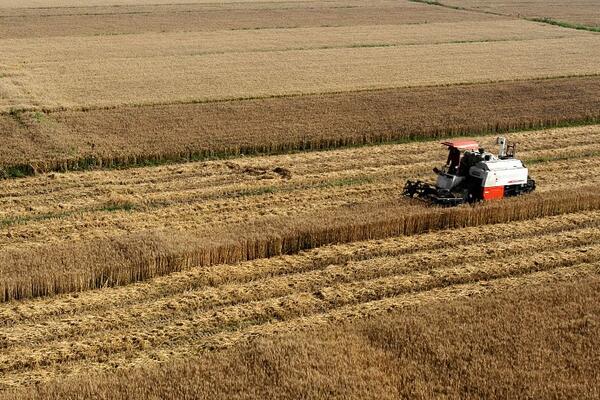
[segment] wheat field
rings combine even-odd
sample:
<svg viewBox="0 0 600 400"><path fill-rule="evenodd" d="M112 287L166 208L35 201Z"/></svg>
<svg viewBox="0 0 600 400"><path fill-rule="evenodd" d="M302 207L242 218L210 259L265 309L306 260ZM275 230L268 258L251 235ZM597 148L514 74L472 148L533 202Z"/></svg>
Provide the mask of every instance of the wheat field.
<svg viewBox="0 0 600 400"><path fill-rule="evenodd" d="M344 27L245 30L241 31L215 30L211 32L170 32L84 37L7 38L0 41L0 48L5 56L0 67L0 110L85 108L198 102L219 100L400 87L597 74L597 36L588 32L570 31L549 25L500 18L490 21L479 21L409 24L385 24ZM404 6L432 9L426 5L404 2ZM569 47L569 57L564 57L560 50ZM459 11L445 10L451 14Z"/></svg>
<svg viewBox="0 0 600 400"><path fill-rule="evenodd" d="M596 208L595 190L589 188L597 182L589 174L600 153L596 138L600 133L598 126L514 134L511 138L520 143L522 160L531 164L531 172L540 184L540 193L524 203L542 202L522 217L508 213L503 217L500 208L460 209L441 213L401 199L400 194L406 179L430 178L431 163L420 159L444 160L443 147L429 142L371 147L324 152L250 158L247 162L217 161L119 171L104 171L47 175L7 182L0 217L0 261L6 299L82 290L99 286L123 284L196 266L240 261L302 250L325 244L443 229L455 218L459 226L489 223L494 218L527 218ZM480 137L482 145L491 146L494 138ZM507 210L518 209L521 203L506 202ZM572 189L574 180L581 189L580 198ZM563 198L572 198L573 203L565 202Z"/></svg>
<svg viewBox="0 0 600 400"><path fill-rule="evenodd" d="M58 109L184 103L247 98L253 98L398 87L439 85L596 74L600 73L600 40L595 35L584 38L546 39L512 42L474 43L459 43L397 47L352 48L218 54L126 58L106 58L101 64L92 59L63 61L59 64L51 62L31 62L24 66L3 68L1 110L6 112L12 109ZM569 57L562 54L565 48L569 48Z"/></svg>
<svg viewBox="0 0 600 400"><path fill-rule="evenodd" d="M445 1L283 0L199 1L101 0L0 0L0 353L0 399L180 399L597 398L599 373L600 199L600 69L599 36L594 30L594 4L581 0L571 5L538 3ZM517 154L538 184L534 194L448 209L401 196L406 180L435 180L432 168L444 164L448 151L439 141L467 136L494 153L499 133L517 144Z"/></svg>
<svg viewBox="0 0 600 400"><path fill-rule="evenodd" d="M597 344L598 314L595 305L599 281L592 268L556 270L551 273L538 272L526 277L504 279L404 295L401 302L383 301L373 303L372 314L361 314L362 319L347 323L343 322L353 311L348 308L336 315L342 327L331 331L326 324L306 328L304 333L284 331L269 337L251 338L220 352L209 351L198 357L165 363L158 367L143 366L136 368L128 375L107 372L84 377L65 378L55 383L9 393L2 397L8 399L71 399L87 397L111 399L159 397L165 399L219 399L265 397L279 399L301 397L311 399L329 398L350 399L378 398L385 399L407 398L426 399L438 396L441 387L446 395L460 397L552 397L558 395L573 398L597 398L598 361L591 346ZM465 371L465 360L476 367ZM138 384L133 387L129 382L132 377ZM335 317L331 313L322 320Z"/></svg>
<svg viewBox="0 0 600 400"><path fill-rule="evenodd" d="M170 32L184 31L188 32L230 30L250 30L309 27L330 27L343 26L424 24L434 22L484 21L500 19L496 16L475 14L468 12L429 7L425 5L408 1L384 0L371 1L357 0L340 0L321 2L310 1L300 2L254 2L206 3L190 2L131 4L116 6L86 6L79 3L79 7L29 8L0 7L0 33L7 38L40 38L64 36L88 36Z"/></svg>
<svg viewBox="0 0 600 400"><path fill-rule="evenodd" d="M299 255L229 266L225 265L174 274L131 287L85 292L78 296L0 305L5 327L1 328L3 340L2 364L4 385L21 385L62 375L73 375L82 370L101 371L109 368L152 364L166 359L229 346L254 335L320 325L329 321L346 319L351 315L375 315L387 309L401 307L414 296L461 295L444 288L466 292L482 290L482 282L489 281L491 285L518 285L522 280L565 279L573 274L597 274L598 242L597 213L582 213L563 218L553 217L537 221L471 229L443 234L433 233L406 241L402 239L354 244L321 249ZM491 249L496 249L494 254L481 253L481 240ZM440 240L453 247L451 255Z"/></svg>
<svg viewBox="0 0 600 400"><path fill-rule="evenodd" d="M7 64L56 62L67 59L73 61L92 61L102 62L107 59L197 56L216 54L265 52L356 47L396 47L412 45L437 44L464 42L485 42L524 41L538 39L556 39L576 37L591 37L589 33L580 31L570 32L545 24L532 24L526 21L501 19L496 21L471 21L451 23L437 23L402 25L388 25L372 26L278 29L265 29L249 31L226 30L207 32L174 32L92 37L59 37L44 41L36 39L4 39L0 41L0 50L3 54L3 62Z"/></svg>
<svg viewBox="0 0 600 400"><path fill-rule="evenodd" d="M152 165L237 156L326 149L400 141L421 140L448 136L498 133L572 124L590 124L600 121L600 99L597 95L600 85L598 76L471 85L387 90L213 103L119 108L106 110L66 111L48 113L26 112L0 116L0 130L5 131L4 150L0 155L0 176L6 177L60 171Z"/></svg>
<svg viewBox="0 0 600 400"><path fill-rule="evenodd" d="M56 26L64 32L55 34L24 27L30 36L0 34L0 125L6 149L0 156L0 176L15 176L52 171L204 159L216 156L335 147L401 139L416 136L437 136L536 128L561 124L597 122L597 68L595 34L525 20L433 6L411 1L391 2L338 1L332 2L234 2L221 4L190 2L160 5L141 2L118 6L93 3L80 8L55 4L44 7L17 8L11 3L0 7L0 29L10 29L32 18L36 28L50 28L52 18L70 18ZM359 22L344 13L325 23L264 26L259 29L239 29L234 26L240 18L235 11L262 21L274 20L262 12L279 12L287 18L293 12L312 12L323 16L329 11L368 16L371 10L379 15ZM102 29L90 35L73 31L79 20L118 17L128 27L145 26L146 30L117 33L105 30L120 25L116 20L100 22ZM148 21L134 22L128 18L154 18L165 13L179 22L186 18L196 19L191 26L157 22L161 29L154 29ZM217 21L216 13L232 13L224 19L233 25L208 26L202 18ZM426 110L448 110L439 122ZM370 114L357 116L374 101L379 105ZM506 80L503 86L476 84ZM494 103L482 105L480 99L496 97ZM399 107L408 108L417 101L406 114L394 112ZM403 116L401 129L390 129ZM369 132L376 123L382 124L375 132ZM351 101L364 102L350 109ZM527 101L528 107L513 107Z"/></svg>

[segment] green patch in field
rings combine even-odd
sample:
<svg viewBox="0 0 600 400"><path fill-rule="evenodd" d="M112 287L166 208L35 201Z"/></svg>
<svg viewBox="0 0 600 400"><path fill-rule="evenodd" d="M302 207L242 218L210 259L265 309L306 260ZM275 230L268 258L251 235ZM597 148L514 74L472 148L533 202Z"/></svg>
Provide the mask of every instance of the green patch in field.
<svg viewBox="0 0 600 400"><path fill-rule="evenodd" d="M45 118L45 114L41 112L37 111L32 114L32 120L39 124L43 122Z"/></svg>
<svg viewBox="0 0 600 400"><path fill-rule="evenodd" d="M35 222L42 221L50 219L57 219L67 217L72 215L76 213L75 211L64 211L62 212L52 212L30 215L23 215L1 219L0 220L0 227L4 228L16 225L23 224L30 222Z"/></svg>
<svg viewBox="0 0 600 400"><path fill-rule="evenodd" d="M0 167L0 179L22 178L28 176L35 175L35 169L31 165L27 164L18 164L16 165L9 165L4 167Z"/></svg>
<svg viewBox="0 0 600 400"><path fill-rule="evenodd" d="M110 200L103 206L98 210L101 211L107 212L126 211L132 211L138 208L137 204L130 200Z"/></svg>
<svg viewBox="0 0 600 400"><path fill-rule="evenodd" d="M139 208L138 205L130 201L112 201L112 200L99 207L93 207L74 210L50 212L36 214L22 215L0 219L0 228L3 228L35 222L43 221L51 219L60 219L87 212L94 212L103 211L107 212L126 211L133 211Z"/></svg>
<svg viewBox="0 0 600 400"><path fill-rule="evenodd" d="M230 193L228 197L238 197L257 196L274 193L280 190L276 187L272 186L267 186L263 187L245 189L241 190Z"/></svg>
<svg viewBox="0 0 600 400"><path fill-rule="evenodd" d="M14 109L10 109L9 113L8 113L13 120L15 120L17 124L21 126L25 126L22 116L24 112L24 110L12 108Z"/></svg>
<svg viewBox="0 0 600 400"><path fill-rule="evenodd" d="M525 18L528 20L557 26L570 29L582 30L594 32L600 32L600 27L586 25L577 23L573 23L565 21L556 20L551 18L543 17L545 18Z"/></svg>
<svg viewBox="0 0 600 400"><path fill-rule="evenodd" d="M123 205L108 205L101 208L100 211L110 212L123 211L130 211L135 210L136 206L132 204L127 204Z"/></svg>
<svg viewBox="0 0 600 400"><path fill-rule="evenodd" d="M427 4L428 5L433 5L452 9L459 10L466 10L465 8L457 6L455 6L444 4L438 1L430 0L409 0L410 2Z"/></svg>

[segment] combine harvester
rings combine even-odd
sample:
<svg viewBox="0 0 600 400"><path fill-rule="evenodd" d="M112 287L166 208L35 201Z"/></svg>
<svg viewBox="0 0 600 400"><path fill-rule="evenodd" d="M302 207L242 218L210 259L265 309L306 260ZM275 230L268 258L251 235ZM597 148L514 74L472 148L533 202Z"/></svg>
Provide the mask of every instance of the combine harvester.
<svg viewBox="0 0 600 400"><path fill-rule="evenodd" d="M472 140L457 140L442 142L449 150L448 161L442 169L434 168L437 178L436 186L420 181L407 181L404 190L404 196L421 199L435 205L446 206L455 206L465 203L498 199L530 193L534 191L536 187L535 181L529 177L528 170L520 160L515 158L516 144L509 144L504 137L498 137L496 141L500 148L498 156L485 151L478 143Z"/></svg>

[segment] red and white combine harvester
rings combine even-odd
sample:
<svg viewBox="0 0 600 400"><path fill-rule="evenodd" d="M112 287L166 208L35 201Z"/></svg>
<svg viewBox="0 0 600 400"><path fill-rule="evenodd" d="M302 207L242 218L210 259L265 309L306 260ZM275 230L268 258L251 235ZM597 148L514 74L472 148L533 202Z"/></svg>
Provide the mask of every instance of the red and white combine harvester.
<svg viewBox="0 0 600 400"><path fill-rule="evenodd" d="M500 148L498 156L485 151L478 143L472 140L454 140L441 143L449 148L449 153L447 163L441 170L434 168L437 178L436 186L420 181L408 181L404 189L404 195L408 197L415 197L429 202L436 205L447 206L454 206L464 203L468 203L498 199L530 193L536 189L535 181L529 177L528 170L520 160L515 158L516 144L509 144L504 137L498 137L496 141Z"/></svg>

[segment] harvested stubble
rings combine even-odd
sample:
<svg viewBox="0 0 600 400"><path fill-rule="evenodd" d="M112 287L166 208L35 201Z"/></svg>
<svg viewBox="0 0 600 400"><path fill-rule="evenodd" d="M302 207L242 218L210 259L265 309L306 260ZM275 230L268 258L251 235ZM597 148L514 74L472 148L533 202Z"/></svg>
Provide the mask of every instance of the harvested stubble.
<svg viewBox="0 0 600 400"><path fill-rule="evenodd" d="M193 267L236 262L293 253L327 244L344 243L402 235L412 235L429 231L523 220L600 208L600 195L592 188L580 188L576 190L550 192L502 201L451 209L425 208L419 205L378 204L337 210L316 219L303 217L272 220L263 226L257 223L241 230L237 227L235 232L227 232L226 227L220 232L162 232L134 235L108 240L97 240L56 246L52 252L31 250L2 253L1 265L11 265L10 270L4 270L0 292L2 301L85 290L107 286L121 285ZM45 265L41 271L39 265Z"/></svg>
<svg viewBox="0 0 600 400"><path fill-rule="evenodd" d="M552 398L558 395L568 398L598 398L598 343L600 320L597 307L600 282L597 274L586 274L563 282L540 277L526 286L512 287L495 283L488 283L488 294L462 298L478 292L466 290L462 293L442 294L435 299L414 298L405 300L398 310L381 311L372 318L331 323L302 332L282 330L278 336L244 342L225 351L205 354L200 358L167 361L164 365L144 365L125 374L112 372L91 376L75 376L32 388L5 393L1 398L7 400L45 398L50 399L104 398L109 400L129 398L198 399L232 399L244 392L247 399L259 398L286 399L291 398L390 399L405 398L426 399L438 396L443 389L445 395L460 398L510 398L519 397Z"/></svg>
<svg viewBox="0 0 600 400"><path fill-rule="evenodd" d="M243 266L259 274L244 279L241 275L221 284L219 279L226 276L226 271L197 269L191 274L176 274L140 285L85 293L80 296L36 300L0 305L0 310L7 324L0 328L4 349L0 356L2 382L7 385L29 383L79 371L154 364L159 360L186 357L211 348L229 346L245 338L301 329L329 322L359 318L417 302L468 295L488 290L499 290L521 285L570 280L578 276L591 276L598 273L598 230L584 227L596 218L591 214L577 218L570 215L561 232L560 224L564 222L556 218L548 225L548 218L539 225L554 226L554 235L536 236L536 229L524 223L504 226L505 240L496 241L503 235L486 226L482 230L489 233L479 245L470 243L468 237L482 239L482 233L475 229L452 232L464 236L465 245L452 250L465 255L451 254L454 263L445 262L449 251L446 247L414 252L407 248L404 257L377 257L390 243L392 249L401 244L399 240L361 243L344 246L354 252L357 260L349 263L342 257L333 265L325 263L319 251L282 259L263 260ZM287 266L289 260L294 264L289 271L279 271L277 276L261 275L262 267ZM490 249L493 261L482 263L481 247ZM530 236L515 241L507 240L516 229ZM127 296L136 292L156 292L157 296ZM438 234L429 234L423 238L433 242ZM302 270L312 262L318 262L315 267ZM165 286L174 290L163 292ZM203 287L203 282L215 287ZM198 281L190 285L194 276Z"/></svg>
<svg viewBox="0 0 600 400"><path fill-rule="evenodd" d="M235 264L223 264L201 268L194 268L132 285L111 288L100 291L87 291L72 295L42 298L13 304L9 307L0 307L1 326L9 327L30 320L39 324L53 317L87 313L105 313L112 308L131 310L141 304L145 304L173 297L190 290L202 290L202 294L214 286L224 285L245 284L253 281L307 272L323 270L332 265L345 265L375 258L390 257L415 258L414 254L427 255L426 260L434 265L444 265L443 261L447 256L445 249L470 249L473 259L486 257L484 253L475 249L489 246L491 242L501 244L492 246L492 252L498 253L512 247L512 254L531 252L540 242L540 237L554 236L554 241L564 238L572 245L574 237L584 243L586 232L600 225L600 211L595 211L540 218L532 221L524 221L464 228L460 230L448 230L412 236L398 237L382 240L327 246L296 254Z"/></svg>
<svg viewBox="0 0 600 400"><path fill-rule="evenodd" d="M443 147L427 143L408 144L257 158L245 165L240 162L212 162L121 171L102 171L62 175L49 179L43 176L5 182L0 200L1 209L6 212L0 233L0 259L4 260L2 274L7 281L21 272L42 279L49 264L44 255L63 252L67 261L51 256L51 265L60 266L57 276L73 274L72 280L83 279L83 289L93 277L102 277L102 270L80 272L96 262L97 257L133 273L134 264L126 258L144 254L163 254L159 248L179 240L190 245L178 244L167 251L193 252L194 248L230 241L236 243L237 238L261 238L260 227L271 226L265 233L276 237L284 232L293 232L296 222L301 229L328 219L327 214L340 217L339 225L346 214L348 220L374 204L393 205L394 213L402 215L422 210L419 206L410 207L398 198L406 178L430 178L431 160L444 159ZM519 154L525 159L545 157L551 160L558 155L560 161L539 164L532 172L541 185L540 192L559 189L572 190L572 183L565 187L565 182L576 182L584 171L593 174L598 157L587 158L589 149L598 151L598 127L592 126L516 134L510 137L523 145ZM93 244L103 242L99 247L116 251L120 242L129 242L130 232L150 232L133 236L140 240L122 246L113 259L103 259ZM282 165L293 169L293 179L262 179L262 171L270 171ZM162 236L176 235L168 240L158 239L151 233L157 229L164 229ZM494 138L481 138L485 147L492 144ZM185 230L199 236L192 239L185 237ZM106 283L103 276L94 286ZM27 265L23 272L14 265ZM85 260L86 266L76 263L78 259ZM202 238L208 236L211 240L202 244ZM587 185L595 182L586 176ZM575 159L564 160L565 154ZM16 256L20 261L11 265ZM255 221L254 226L244 221Z"/></svg>
<svg viewBox="0 0 600 400"><path fill-rule="evenodd" d="M435 22L484 21L498 20L499 17L468 12L435 8L405 1L368 1L345 0L321 2L254 2L222 4L160 4L113 7L81 7L22 9L1 8L0 37L21 38L59 36L86 36L145 33L150 32L186 32L228 30L253 30L279 28L349 26L402 24L422 24Z"/></svg>
<svg viewBox="0 0 600 400"><path fill-rule="evenodd" d="M302 277L307 281L295 288L282 284L283 292L276 283L265 290L258 281L256 285L219 288L211 293L217 296L228 296L231 303L222 307L203 293L194 291L126 311L114 310L94 321L95 315L74 316L67 321L47 320L47 326L32 329L30 322L3 332L5 349L0 356L0 372L11 375L35 367L47 367L57 363L69 369L79 362L107 362L105 355L117 360L124 356L143 357L144 350L151 348L155 350L172 350L179 356L183 346L197 350L218 341L219 335L251 328L260 327L274 320L287 321L336 311L345 307L357 307L385 299L397 298L412 292L426 292L450 286L456 286L506 278L516 278L539 272L554 272L558 269L580 268L584 272L591 272L598 268L599 245L593 245L539 252L533 255L517 255L518 259L507 254L506 258L484 263L479 262L412 270L394 265L395 258L387 265L375 264L384 267L381 278L370 279L351 272L347 278L350 282L335 276L331 279L321 277L311 284L311 276ZM44 345L31 350L31 342ZM71 344L74 351L60 351ZM297 281L290 277L288 284L297 285Z"/></svg>
<svg viewBox="0 0 600 400"><path fill-rule="evenodd" d="M5 327L14 326L14 331L4 337L6 345L21 346L32 340L58 340L100 330L106 331L136 324L136 316L143 315L147 327L151 320L164 320L188 317L194 312L262 301L272 298L282 298L304 292L313 293L321 300L337 305L373 300L369 296L399 295L411 290L424 290L439 286L440 282L447 284L458 284L473 278L484 279L521 275L534 270L549 269L559 263L562 267L595 260L599 253L595 246L600 240L600 232L596 223L587 228L568 229L568 225L562 226L565 230L539 236L532 234L520 238L515 234L514 239L494 241L490 238L454 247L450 253L445 247L426 250L394 248L394 241L385 240L380 243L363 242L369 251L356 252L357 246L347 246L356 253L345 253L326 262L315 252L275 259L248 262L238 265L239 270L223 264L188 277L187 285L177 276L164 279L170 290L162 290L158 299L149 296L137 301L128 298L117 302L121 307L128 302L126 311L111 310L110 304L90 312L83 307L78 310L82 313L70 321L48 320L49 315L37 317L35 322L47 321L45 328L24 334L15 323L15 316L21 321L26 318L15 311L6 314ZM107 310L111 313L100 320L92 320L88 314L101 315ZM150 282L149 287L156 288L160 282ZM337 246L332 246L332 251L344 251ZM540 250L541 243L551 250ZM172 291L174 283L178 285L178 290ZM231 275L222 275L231 269ZM386 255L379 255L382 250Z"/></svg>
<svg viewBox="0 0 600 400"><path fill-rule="evenodd" d="M66 111L47 114L25 113L0 116L0 130L4 135L4 150L0 156L0 176L28 175L37 172L60 171L186 161L243 154L270 153L320 149L447 136L537 128L574 123L591 123L599 120L600 101L597 94L600 90L600 78L588 77L444 87L404 89L205 104L175 105L83 111Z"/></svg>

